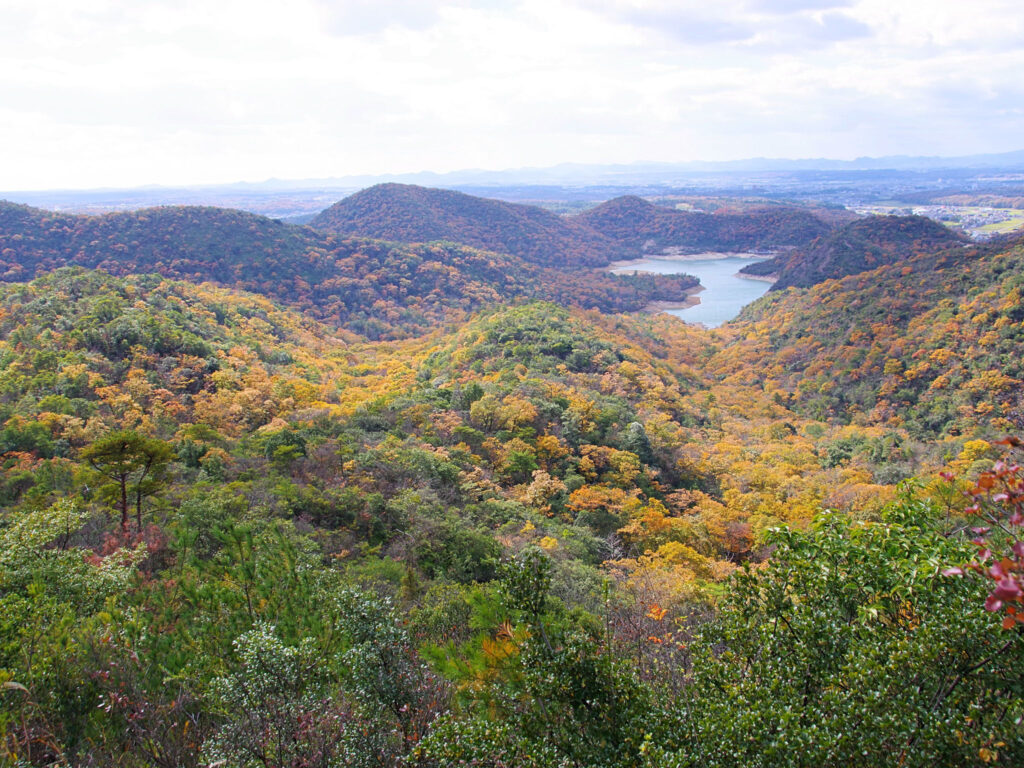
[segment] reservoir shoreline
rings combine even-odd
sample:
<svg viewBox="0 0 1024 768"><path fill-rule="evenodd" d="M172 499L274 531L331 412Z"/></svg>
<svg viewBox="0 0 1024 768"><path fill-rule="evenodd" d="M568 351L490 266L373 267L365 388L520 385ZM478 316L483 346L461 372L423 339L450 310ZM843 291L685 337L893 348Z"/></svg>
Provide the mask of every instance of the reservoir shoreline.
<svg viewBox="0 0 1024 768"><path fill-rule="evenodd" d="M681 310L691 308L700 304L700 298L698 294L705 290L704 286L700 285L686 290L687 298L682 301L677 302L665 301L652 301L643 308L644 312L655 314L672 310Z"/></svg>
<svg viewBox="0 0 1024 768"><path fill-rule="evenodd" d="M760 281L772 284L776 282L778 278L777 275L768 275L762 276L745 274L741 272L737 272L733 276L740 279Z"/></svg>
<svg viewBox="0 0 1024 768"><path fill-rule="evenodd" d="M735 258L740 258L754 260L765 260L772 258L773 254L769 254L746 252L737 252L733 253L712 251L700 253L680 254L661 253L648 255L638 258L611 262L606 268L610 272L622 273L631 267L653 261L662 262L677 262L684 263ZM639 270L644 273L650 270Z"/></svg>
<svg viewBox="0 0 1024 768"><path fill-rule="evenodd" d="M775 280L773 276L746 275L737 271L750 264L759 262L771 257L763 253L732 253L709 252L682 254L657 254L638 259L616 261L604 269L615 274L688 274L697 278L701 284L686 292L686 297L678 302L653 301L644 308L647 312L665 312L690 323L698 323L710 328L716 327L735 318L743 307L763 295Z"/></svg>

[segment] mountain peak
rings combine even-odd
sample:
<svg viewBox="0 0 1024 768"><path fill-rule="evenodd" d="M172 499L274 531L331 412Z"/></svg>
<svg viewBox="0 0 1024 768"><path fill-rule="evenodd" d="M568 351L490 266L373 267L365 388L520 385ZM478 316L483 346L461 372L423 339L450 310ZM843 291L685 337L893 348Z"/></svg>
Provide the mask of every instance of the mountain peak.
<svg viewBox="0 0 1024 768"><path fill-rule="evenodd" d="M394 183L387 183L370 187L345 198L322 212L309 223L313 228L334 233L406 242L452 241L478 248L511 254L542 266L604 266L622 255L620 251L605 237L556 214L538 207L473 196L461 192Z"/></svg>

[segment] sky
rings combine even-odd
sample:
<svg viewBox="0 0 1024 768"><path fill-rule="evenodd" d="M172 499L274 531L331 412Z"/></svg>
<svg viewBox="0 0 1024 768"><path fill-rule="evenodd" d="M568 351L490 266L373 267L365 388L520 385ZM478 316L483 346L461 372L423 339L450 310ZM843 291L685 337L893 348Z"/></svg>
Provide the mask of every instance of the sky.
<svg viewBox="0 0 1024 768"><path fill-rule="evenodd" d="M1018 0L349 0L0 0L0 190L202 184L431 171L541 167L559 164L825 157L835 159L898 154L951 156L1024 149L1024 23Z"/></svg>

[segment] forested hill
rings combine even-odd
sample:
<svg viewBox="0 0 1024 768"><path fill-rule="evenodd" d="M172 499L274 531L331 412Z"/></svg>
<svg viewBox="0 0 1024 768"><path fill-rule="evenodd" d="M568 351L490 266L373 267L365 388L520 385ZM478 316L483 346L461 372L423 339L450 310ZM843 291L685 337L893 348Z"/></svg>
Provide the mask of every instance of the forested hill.
<svg viewBox="0 0 1024 768"><path fill-rule="evenodd" d="M1024 238L998 244L910 253L896 263L804 289L771 293L746 309L724 332L733 340L714 361L720 375L752 375L751 360L758 360L757 374L765 388L789 391L792 405L814 417L909 429L912 434L930 438L946 435L1024 431Z"/></svg>
<svg viewBox="0 0 1024 768"><path fill-rule="evenodd" d="M450 244L404 245L325 233L234 210L199 207L164 207L100 216L77 216L58 214L9 203L0 203L0 280L24 281L62 266L98 267L116 275L151 273L194 282L210 281L262 294L307 311L318 318L372 339L397 338L425 331L444 320L456 320L485 305L520 298L549 298L606 311L636 311L655 300L679 301L697 281L685 275L620 277L589 270L570 272L541 267L513 256Z"/></svg>
<svg viewBox="0 0 1024 768"><path fill-rule="evenodd" d="M407 242L427 242L445 240L515 255L532 262L552 266L603 266L614 260L638 258L647 252L670 248L735 251L805 245L830 230L832 225L804 209L787 206L768 206L710 214L680 211L656 205L634 196L618 197L577 216L563 217L534 206L508 203L445 190L398 184L382 184L363 190L326 209L311 222L311 226L325 231Z"/></svg>
<svg viewBox="0 0 1024 768"><path fill-rule="evenodd" d="M616 243L580 224L538 207L478 197L454 191L390 183L374 186L347 197L322 212L309 223L313 227L324 231L405 242L449 241L514 255L534 263L546 266L603 266L617 259L630 257Z"/></svg>
<svg viewBox="0 0 1024 768"><path fill-rule="evenodd" d="M740 212L725 211L711 214L676 210L656 205L636 196L622 196L606 202L575 217L578 222L605 236L633 249L638 255L642 252L658 252L666 249L738 251L804 245L825 234L832 226L804 209L785 206L768 206Z"/></svg>
<svg viewBox="0 0 1024 768"><path fill-rule="evenodd" d="M925 217L919 216L871 216L847 224L813 241L807 246L746 267L740 271L753 275L774 275L778 277L772 289L777 290L792 286L807 287L826 280L859 273L889 264L896 264L915 255L931 253L964 245L969 242L967 237Z"/></svg>
<svg viewBox="0 0 1024 768"><path fill-rule="evenodd" d="M1015 548L991 536L1000 582L967 572L983 520L964 510L967 492L1013 527L1024 511L1019 460L996 464L999 446L955 432L1010 423L1019 386L1023 252L1019 246L926 256L821 286L772 294L738 323L710 332L663 314L608 315L541 302L485 309L462 325L394 343L344 342L332 328L261 297L214 286L69 268L0 289L0 764L24 766L273 766L623 768L743 765L762 768L1024 764L1020 662L1024 649ZM931 392L956 418L915 440ZM431 251L380 245L389 260ZM875 391L889 404L836 399Z"/></svg>

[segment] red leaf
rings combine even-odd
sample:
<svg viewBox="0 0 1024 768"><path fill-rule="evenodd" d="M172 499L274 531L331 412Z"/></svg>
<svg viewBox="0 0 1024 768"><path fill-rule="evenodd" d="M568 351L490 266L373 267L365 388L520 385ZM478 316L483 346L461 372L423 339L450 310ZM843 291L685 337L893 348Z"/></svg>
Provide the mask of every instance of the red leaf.
<svg viewBox="0 0 1024 768"><path fill-rule="evenodd" d="M1017 600L1021 597L1022 593L1021 587L1011 576L1007 575L998 582L996 588L991 595L999 601L1004 601L1009 600L1013 601Z"/></svg>

